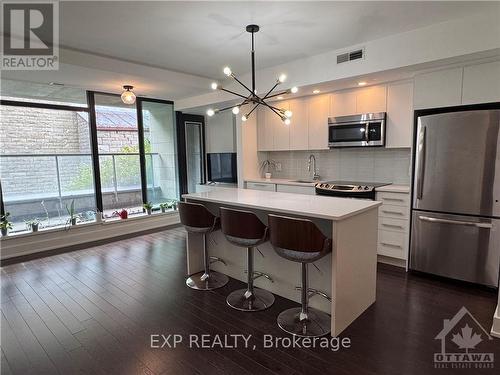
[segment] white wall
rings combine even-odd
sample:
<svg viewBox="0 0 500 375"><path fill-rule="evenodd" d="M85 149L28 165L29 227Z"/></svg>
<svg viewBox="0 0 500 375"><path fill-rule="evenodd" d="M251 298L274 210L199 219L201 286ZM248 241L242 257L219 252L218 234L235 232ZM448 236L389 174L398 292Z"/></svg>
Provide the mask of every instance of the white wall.
<svg viewBox="0 0 500 375"><path fill-rule="evenodd" d="M500 48L500 14L488 14L453 20L398 34L346 48L308 57L265 69L258 70L256 74L257 88L261 91L267 88L270 82L274 81L280 72L286 72L290 79L282 87L310 85L394 69L433 62L488 51L497 55ZM234 96L223 92L217 91L176 101L176 109L190 108L232 100ZM365 58L354 62L336 65L336 55L363 46L365 50ZM238 77L244 82L250 82L249 74ZM228 86L229 90L239 87L233 84Z"/></svg>
<svg viewBox="0 0 500 375"><path fill-rule="evenodd" d="M207 153L236 152L236 142L235 119L235 114L234 116L230 110L225 112L219 113L211 117L205 116L206 142Z"/></svg>
<svg viewBox="0 0 500 375"><path fill-rule="evenodd" d="M237 143L238 175L238 184L240 188L244 188L244 180L246 179L259 177L258 165L259 161L257 149L257 123L256 116L252 115L246 122L242 122L240 117L236 117Z"/></svg>

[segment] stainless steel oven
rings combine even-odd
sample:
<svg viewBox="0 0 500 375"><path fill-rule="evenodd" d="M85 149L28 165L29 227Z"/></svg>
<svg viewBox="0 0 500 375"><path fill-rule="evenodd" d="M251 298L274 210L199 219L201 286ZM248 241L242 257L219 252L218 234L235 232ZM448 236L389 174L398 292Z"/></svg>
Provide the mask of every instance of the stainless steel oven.
<svg viewBox="0 0 500 375"><path fill-rule="evenodd" d="M329 130L329 136L328 143L330 148L341 147L357 147L376 146L380 147L385 145L385 134L386 112L370 113L358 115L333 117L329 118L328 122Z"/></svg>

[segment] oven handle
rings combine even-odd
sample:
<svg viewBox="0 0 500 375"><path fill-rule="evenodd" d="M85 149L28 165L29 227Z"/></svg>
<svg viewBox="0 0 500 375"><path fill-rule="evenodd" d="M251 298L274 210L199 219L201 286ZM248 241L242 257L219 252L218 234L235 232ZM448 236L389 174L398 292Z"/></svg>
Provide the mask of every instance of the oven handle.
<svg viewBox="0 0 500 375"><path fill-rule="evenodd" d="M439 223L451 224L469 226L474 226L480 228L482 228L491 229L493 225L490 223L482 223L465 221L455 220L437 218L425 216L419 216L419 219L423 221Z"/></svg>

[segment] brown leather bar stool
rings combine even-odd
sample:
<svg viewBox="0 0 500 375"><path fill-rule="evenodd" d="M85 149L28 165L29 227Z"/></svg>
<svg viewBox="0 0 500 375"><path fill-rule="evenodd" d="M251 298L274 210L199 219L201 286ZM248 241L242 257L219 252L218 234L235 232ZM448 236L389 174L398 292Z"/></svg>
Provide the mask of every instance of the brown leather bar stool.
<svg viewBox="0 0 500 375"><path fill-rule="evenodd" d="M227 297L226 301L229 306L240 311L258 311L266 309L274 303L274 298L273 294L265 290L254 287L254 280L260 277L264 277L273 282L272 278L268 275L254 270L254 263L253 254L254 248L268 240L268 232L267 228L255 214L248 211L238 210L220 207L220 215L222 231L229 242L239 247L243 247L247 249L247 288L234 291Z"/></svg>
<svg viewBox="0 0 500 375"><path fill-rule="evenodd" d="M325 237L313 222L309 220L273 215L269 214L267 219L270 232L270 241L277 254L288 260L302 263L302 286L295 289L301 290L301 307L288 309L280 313L277 319L277 323L281 329L291 334L303 337L318 337L329 333L331 325L330 315L318 310L309 307L308 302L310 297L317 294L327 299L332 300L326 294L314 289L308 288L308 264L313 262L328 254L332 248L332 240Z"/></svg>
<svg viewBox="0 0 500 375"><path fill-rule="evenodd" d="M204 270L188 277L186 283L188 287L199 290L210 290L222 287L228 283L228 276L218 272L210 270L210 264L214 261L220 261L225 264L223 260L218 258L209 256L207 248L207 235L221 228L219 218L212 214L204 205L196 203L180 202L178 204L180 220L188 232L199 233L203 235L203 246Z"/></svg>

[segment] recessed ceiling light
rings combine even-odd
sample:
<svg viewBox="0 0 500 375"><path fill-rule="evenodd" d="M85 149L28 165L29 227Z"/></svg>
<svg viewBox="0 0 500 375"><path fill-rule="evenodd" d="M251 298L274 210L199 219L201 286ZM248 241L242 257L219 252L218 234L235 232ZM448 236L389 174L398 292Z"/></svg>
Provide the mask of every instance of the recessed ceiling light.
<svg viewBox="0 0 500 375"><path fill-rule="evenodd" d="M316 89L312 91L313 94L317 94L321 92L319 89Z"/></svg>
<svg viewBox="0 0 500 375"><path fill-rule="evenodd" d="M281 100L285 97L281 96L277 96L278 101L279 100Z"/></svg>
<svg viewBox="0 0 500 375"><path fill-rule="evenodd" d="M368 83L365 81L359 81L358 84L358 86L364 86Z"/></svg>

